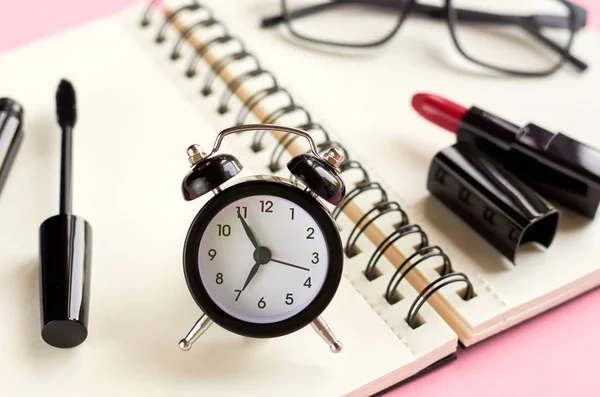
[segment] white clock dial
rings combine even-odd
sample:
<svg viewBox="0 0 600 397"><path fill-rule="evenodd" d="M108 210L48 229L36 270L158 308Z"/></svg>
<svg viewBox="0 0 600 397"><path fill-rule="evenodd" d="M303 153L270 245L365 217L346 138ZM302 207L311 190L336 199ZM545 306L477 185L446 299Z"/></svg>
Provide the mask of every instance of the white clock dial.
<svg viewBox="0 0 600 397"><path fill-rule="evenodd" d="M325 238L319 225L307 211L294 202L278 196L264 195L255 195L242 198L223 208L208 224L201 239L198 255L199 271L204 286L211 299L226 313L238 319L253 323L272 323L288 319L306 308L315 298L323 286L328 270L329 254ZM243 217L261 248L257 251L237 214Z"/></svg>

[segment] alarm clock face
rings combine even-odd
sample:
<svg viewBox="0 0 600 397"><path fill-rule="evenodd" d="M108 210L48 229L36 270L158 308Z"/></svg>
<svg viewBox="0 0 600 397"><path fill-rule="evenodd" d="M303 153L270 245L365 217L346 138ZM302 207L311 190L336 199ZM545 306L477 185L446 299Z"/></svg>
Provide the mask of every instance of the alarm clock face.
<svg viewBox="0 0 600 397"><path fill-rule="evenodd" d="M186 280L197 303L210 318L225 328L242 335L262 337L277 336L293 332L314 320L330 302L339 284L342 271L342 246L336 226L326 209L308 193L282 179L261 177L246 180L221 191L204 206L192 224L186 241L185 256Z"/></svg>

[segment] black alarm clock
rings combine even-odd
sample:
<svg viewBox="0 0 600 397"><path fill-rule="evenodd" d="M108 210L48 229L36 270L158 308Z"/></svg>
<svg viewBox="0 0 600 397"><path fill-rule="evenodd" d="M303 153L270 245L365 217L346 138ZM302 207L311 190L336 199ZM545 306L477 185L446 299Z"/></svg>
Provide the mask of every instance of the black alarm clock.
<svg viewBox="0 0 600 397"><path fill-rule="evenodd" d="M188 151L191 168L182 183L183 197L189 201L208 193L215 194L200 210L192 222L186 237L183 256L185 277L190 293L204 314L179 344L180 348L187 351L213 322L234 333L248 337L265 338L282 336L298 330L310 324L329 345L333 352L341 351L342 346L320 316L335 295L341 279L343 264L343 249L337 226L327 209L317 198L317 196L336 206L344 199L345 187L337 169L343 159L342 151L334 147L321 156L309 134L299 129L274 125L255 124L237 126L224 130L217 135L212 151L208 154L203 153L198 145L189 146ZM298 135L308 140L312 152L293 157L286 166L301 185L284 178L269 176L253 176L223 185L241 171L242 164L232 154L216 154L223 138L231 134L258 130L269 130Z"/></svg>

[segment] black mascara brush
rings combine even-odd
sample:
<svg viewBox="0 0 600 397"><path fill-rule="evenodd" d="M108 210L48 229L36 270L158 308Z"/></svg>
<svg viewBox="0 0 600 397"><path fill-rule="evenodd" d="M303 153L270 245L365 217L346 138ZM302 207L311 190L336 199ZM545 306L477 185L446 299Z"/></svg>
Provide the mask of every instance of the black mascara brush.
<svg viewBox="0 0 600 397"><path fill-rule="evenodd" d="M87 337L89 303L92 229L85 219L72 214L72 141L73 130L76 120L76 104L74 87L66 80L61 80L56 93L57 120L62 130L60 190L60 206L59 215L47 219L40 227L40 258L41 262L40 281L41 320L42 324L41 335L45 342L55 347L68 348L81 344Z"/></svg>
<svg viewBox="0 0 600 397"><path fill-rule="evenodd" d="M77 119L76 108L76 100L74 88L68 80L61 80L56 93L56 103L57 121L62 130L61 159L60 201L60 214L69 214L72 210L72 191L71 187L72 171L72 139L73 129Z"/></svg>

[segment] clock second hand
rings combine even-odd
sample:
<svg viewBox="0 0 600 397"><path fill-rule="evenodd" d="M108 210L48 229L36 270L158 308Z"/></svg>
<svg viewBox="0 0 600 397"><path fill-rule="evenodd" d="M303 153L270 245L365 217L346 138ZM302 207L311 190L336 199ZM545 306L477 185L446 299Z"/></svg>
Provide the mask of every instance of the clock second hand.
<svg viewBox="0 0 600 397"><path fill-rule="evenodd" d="M271 261L282 264L288 266L300 269L306 271L311 271L308 268L293 264L271 258Z"/></svg>

